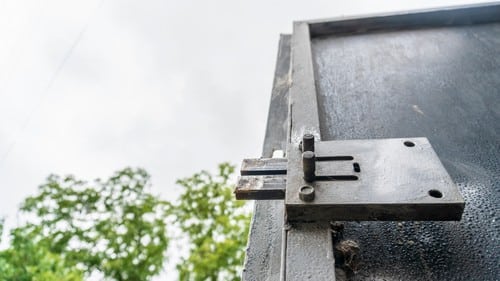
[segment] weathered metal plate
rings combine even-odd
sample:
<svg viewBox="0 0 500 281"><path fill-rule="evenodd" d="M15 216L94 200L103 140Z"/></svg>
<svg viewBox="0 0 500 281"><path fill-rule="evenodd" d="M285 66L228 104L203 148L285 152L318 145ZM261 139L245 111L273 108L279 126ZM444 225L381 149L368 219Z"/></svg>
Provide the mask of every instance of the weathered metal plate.
<svg viewBox="0 0 500 281"><path fill-rule="evenodd" d="M240 171L241 176L239 178L234 192L237 200L271 200L284 199L285 197L287 162L287 158L261 158L257 159L244 159Z"/></svg>
<svg viewBox="0 0 500 281"><path fill-rule="evenodd" d="M384 139L333 141L317 142L316 147L316 154L320 157L345 156L352 156L353 160L341 161L319 161L316 175L320 178L331 178L336 179L336 176L355 176L357 180L317 180L311 183L307 183L300 177L294 177L295 181L287 184L286 203L287 216L290 221L351 220L460 220L464 207L464 200L426 138L406 138L402 139ZM314 201L306 203L299 199L298 192L303 185L310 185L314 187L316 195ZM359 165L359 173L354 170L354 163ZM293 171L299 174L303 171Z"/></svg>
<svg viewBox="0 0 500 281"><path fill-rule="evenodd" d="M284 175L266 175L262 176L245 176L239 177L235 190L236 199L241 200L277 200L285 198L286 178Z"/></svg>

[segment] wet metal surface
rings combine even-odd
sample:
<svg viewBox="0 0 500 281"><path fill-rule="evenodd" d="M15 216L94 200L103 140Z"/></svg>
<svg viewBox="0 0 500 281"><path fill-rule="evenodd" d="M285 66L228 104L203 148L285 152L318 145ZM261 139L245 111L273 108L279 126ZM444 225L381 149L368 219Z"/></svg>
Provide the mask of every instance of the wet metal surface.
<svg viewBox="0 0 500 281"><path fill-rule="evenodd" d="M384 32L317 38L312 42L320 112L321 132L324 139L382 138L424 136L429 139L448 172L459 188L466 202L465 211L461 222L350 222L345 224L345 238L357 241L361 249L362 268L354 280L498 280L500 275L499 258L500 225L498 221L500 198L500 23L481 25Z"/></svg>
<svg viewBox="0 0 500 281"><path fill-rule="evenodd" d="M498 265L500 248L499 239L500 226L497 219L499 211L500 130L500 82L500 33L498 23L441 28L380 30L363 34L363 27L355 29L356 34L346 34L312 39L315 85L309 85L303 90L318 89L319 121L323 140L407 137L425 136L429 139L448 172L459 188L466 202L465 211L461 222L346 222L342 237L359 245L360 265L352 280L498 280L500 269ZM345 280L346 275L333 272L332 240L327 236L332 234L330 227L319 224L305 224L287 225L284 219L283 200L256 201L243 276L243 280ZM293 99L289 105L290 37L286 35L281 38L263 155L270 158L275 150L285 150L287 138L296 143L306 132L288 132L287 128L297 120L287 120L287 113L293 111ZM461 18L455 19L452 13L442 18L446 25L457 20L462 24L473 24L466 11L460 11ZM474 10L481 13L499 10L498 4L493 8ZM367 20L348 20L348 28ZM303 71L308 65L299 65ZM319 137L319 131L310 132ZM382 16L383 25L387 23Z"/></svg>

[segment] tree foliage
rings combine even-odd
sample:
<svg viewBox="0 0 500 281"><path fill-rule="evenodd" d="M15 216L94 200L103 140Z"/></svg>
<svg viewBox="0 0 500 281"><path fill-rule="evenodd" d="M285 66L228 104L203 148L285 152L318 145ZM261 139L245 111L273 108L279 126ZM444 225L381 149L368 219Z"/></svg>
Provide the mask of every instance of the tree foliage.
<svg viewBox="0 0 500 281"><path fill-rule="evenodd" d="M45 183L41 185L37 196L27 198L21 208L28 216L35 218L20 230L26 233L37 243L48 245L50 252L60 255L69 265L80 266L89 274L97 270L108 278L119 281L126 280L146 280L160 272L165 259L165 251L168 245L165 218L168 210L165 202L146 191L149 186L149 176L144 170L127 168L116 173L106 181L97 180L92 183L81 181L72 176L62 178L54 175L49 176Z"/></svg>
<svg viewBox="0 0 500 281"><path fill-rule="evenodd" d="M91 274L97 272L104 276L106 280L127 281L149 280L160 273L166 260L166 251L173 238L189 242L187 247L188 253L177 266L179 280L237 280L243 260L248 230L249 216L242 203L233 199L230 177L235 167L225 163L220 165L216 176L204 171L176 182L184 189L175 203L167 202L149 192L150 177L145 170L127 168L119 171L105 181L97 180L90 182L81 181L72 176L61 177L51 174L40 187L37 195L26 199L21 208L27 223L10 231L11 242L9 248L0 252L0 280L13 281L80 281ZM172 237L172 228L182 233L181 237ZM4 223L0 223L0 234Z"/></svg>
<svg viewBox="0 0 500 281"><path fill-rule="evenodd" d="M70 264L64 259L60 255L50 252L46 246L39 243L34 243L32 239L28 233L24 233L22 229L17 229L12 232L11 248L0 252L0 280L7 281L83 281L83 271Z"/></svg>
<svg viewBox="0 0 500 281"><path fill-rule="evenodd" d="M245 209L243 202L234 200L233 189L229 181L234 171L234 167L226 163L219 165L218 173L214 176L205 171L195 174L191 177L176 181L184 190L180 197L179 203L173 205L172 209L178 225L189 239L189 254L177 267L179 274L179 279L183 281L220 280L239 280L239 274L244 257L244 248L246 244L250 218Z"/></svg>

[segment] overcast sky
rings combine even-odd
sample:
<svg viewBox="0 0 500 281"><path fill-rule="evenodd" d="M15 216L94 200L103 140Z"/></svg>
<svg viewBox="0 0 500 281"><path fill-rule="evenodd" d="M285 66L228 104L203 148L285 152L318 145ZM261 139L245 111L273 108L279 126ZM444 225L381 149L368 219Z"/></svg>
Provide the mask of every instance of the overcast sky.
<svg viewBox="0 0 500 281"><path fill-rule="evenodd" d="M187 176L202 169L213 170L219 162L228 161L238 165L244 157L260 156L273 77L279 34L292 32L292 21L298 20L464 4L472 1L247 1L140 1L108 0L54 1L0 0L0 209L0 216L7 216L7 226L16 225L16 210L23 198L36 192L37 187L49 173L74 174L83 179L108 177L112 172L127 166L143 167L151 173L155 192L163 194L167 198L176 198L175 179Z"/></svg>

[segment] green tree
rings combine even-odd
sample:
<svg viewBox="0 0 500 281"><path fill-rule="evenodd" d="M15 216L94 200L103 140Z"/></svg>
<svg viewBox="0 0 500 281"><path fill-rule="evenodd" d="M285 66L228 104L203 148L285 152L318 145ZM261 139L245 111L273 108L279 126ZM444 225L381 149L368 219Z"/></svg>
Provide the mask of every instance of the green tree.
<svg viewBox="0 0 500 281"><path fill-rule="evenodd" d="M191 177L176 181L184 189L177 204L173 204L172 210L178 226L188 238L189 242L188 249L190 254L183 259L177 267L179 274L179 279L183 281L214 280L240 280L239 274L242 267L244 256L244 250L247 240L250 218L249 212L244 208L244 202L234 200L233 187L230 183L230 178L235 168L227 163L219 164L218 173L214 176L205 171L195 174Z"/></svg>
<svg viewBox="0 0 500 281"><path fill-rule="evenodd" d="M169 241L167 236L165 219L168 214L168 204L147 191L149 187L149 176L145 170L126 168L116 173L106 181L97 180L92 183L78 180L71 175L63 178L53 175L49 176L44 184L39 187L39 195L25 199L21 208L29 218L35 218L18 230L27 234L37 243L47 245L50 252L61 256L68 265L73 266L80 265L88 275L95 271L101 272L106 278L118 281L131 280L147 280L160 272L165 260L165 253Z"/></svg>
<svg viewBox="0 0 500 281"><path fill-rule="evenodd" d="M29 235L22 232L22 229L15 229L11 234L12 239L10 248L0 252L0 280L5 281L83 281L83 272L75 267L70 265L60 256L49 251L48 248L40 244L35 244Z"/></svg>
<svg viewBox="0 0 500 281"><path fill-rule="evenodd" d="M127 168L119 171L105 181L99 179L89 183L71 176L61 177L51 174L40 187L37 195L26 199L20 207L28 221L22 226L10 231L11 243L9 248L0 252L0 280L13 281L80 281L90 274L100 272L107 280L126 281L149 280L160 272L166 260L166 251L175 232L182 232L179 241L189 241L187 246L188 254L177 266L179 280L237 280L243 260L250 216L242 202L234 201L230 179L235 167L226 163L219 165L218 173L214 176L204 171L177 182L183 189L176 203L167 202L149 192L150 176L142 169ZM0 220L0 235L3 224Z"/></svg>

